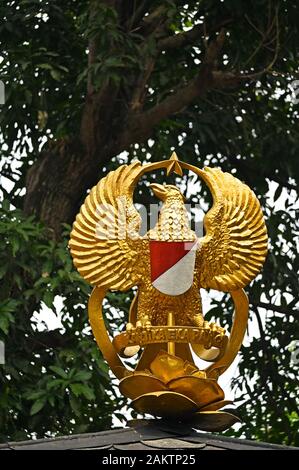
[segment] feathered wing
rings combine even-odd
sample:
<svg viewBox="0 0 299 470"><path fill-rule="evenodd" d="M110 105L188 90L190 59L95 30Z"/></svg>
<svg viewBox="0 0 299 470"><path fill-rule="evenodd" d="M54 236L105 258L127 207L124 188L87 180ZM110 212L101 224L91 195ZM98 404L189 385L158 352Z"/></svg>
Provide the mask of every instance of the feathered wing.
<svg viewBox="0 0 299 470"><path fill-rule="evenodd" d="M129 165L122 165L116 170L111 172L94 186L86 198L74 223L70 238L69 247L76 267L81 275L92 285L105 287L109 289L126 290L138 283L138 274L134 268L142 243L146 243L139 235L141 219L133 204L133 192L142 167L139 161Z"/></svg>
<svg viewBox="0 0 299 470"><path fill-rule="evenodd" d="M256 277L264 262L267 251L267 231L259 201L249 187L233 176L218 169L206 168L199 173L212 192L213 200L213 206L206 215L204 219L205 236L199 240L199 247L197 253L196 273L199 283L202 287L225 291L231 291L243 287Z"/></svg>

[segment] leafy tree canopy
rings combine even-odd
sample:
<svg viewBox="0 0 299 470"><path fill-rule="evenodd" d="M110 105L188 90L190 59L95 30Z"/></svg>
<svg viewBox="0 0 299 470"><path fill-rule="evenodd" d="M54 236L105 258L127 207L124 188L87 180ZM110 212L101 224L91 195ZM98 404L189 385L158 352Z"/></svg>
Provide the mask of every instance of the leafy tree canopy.
<svg viewBox="0 0 299 470"><path fill-rule="evenodd" d="M263 205L270 237L270 252L263 272L248 289L251 303L251 317L259 331L242 350L238 376L233 381L244 424L235 434L263 440L298 445L298 364L291 361L290 342L299 338L296 316L298 305L298 223L295 216L298 200L296 183L299 173L296 157L298 150L298 106L292 98L291 85L299 71L297 59L299 6L291 0L203 0L186 3L178 0L146 0L135 2L128 0L85 1L81 0L16 0L3 2L0 7L0 78L5 84L6 100L0 111L1 176L3 203L0 215L1 250L0 255L0 338L6 345L6 364L0 366L0 426L2 439L21 439L26 437L98 430L109 427L114 409L120 410L124 403L111 384L106 366L92 338L86 315L86 304L89 288L74 270L66 246L68 229L88 189L106 172L136 157L142 161L166 159L175 148L181 159L199 166L212 165L233 173L252 187ZM130 293L118 296L112 293L106 306L107 322L122 325L131 297ZM44 304L58 315L53 302L55 298L62 298L61 329L50 331L36 319ZM224 325L231 320L229 300L214 300L207 317L219 316ZM191 200L206 205L210 197L205 187ZM149 204L151 197L142 183L137 192L141 201Z"/></svg>

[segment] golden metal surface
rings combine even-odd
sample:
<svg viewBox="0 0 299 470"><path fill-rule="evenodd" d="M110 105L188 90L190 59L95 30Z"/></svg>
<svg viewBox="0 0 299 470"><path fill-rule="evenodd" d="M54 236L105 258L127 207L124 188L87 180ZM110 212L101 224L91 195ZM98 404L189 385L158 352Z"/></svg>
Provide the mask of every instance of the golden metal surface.
<svg viewBox="0 0 299 470"><path fill-rule="evenodd" d="M233 404L233 401L229 400L219 400L219 401L208 404L201 408L201 412L206 411L216 411L225 406Z"/></svg>
<svg viewBox="0 0 299 470"><path fill-rule="evenodd" d="M168 340L167 345L168 354L171 355L175 356L175 335L174 335ZM170 327L170 331L172 331L171 326L172 328L175 324L174 319L174 315L172 312L168 312L168 315L167 326Z"/></svg>
<svg viewBox="0 0 299 470"><path fill-rule="evenodd" d="M248 320L248 316L249 304L247 296L243 289L239 289L231 292L235 307L235 311L231 333L229 339L224 356L211 365L206 369L207 375L216 379L225 372L232 363L240 350L247 326Z"/></svg>
<svg viewBox="0 0 299 470"><path fill-rule="evenodd" d="M133 400L144 394L148 393L153 392L167 391L167 388L163 381L156 377L152 376L147 373L141 373L141 372L123 378L120 382L119 387L121 393L129 398Z"/></svg>
<svg viewBox="0 0 299 470"><path fill-rule="evenodd" d="M89 299L88 307L89 319L93 333L97 342L97 343L105 358L116 377L120 379L126 375L127 370L126 368L120 359L110 339L107 331L102 313L102 303L107 291L103 288L95 287Z"/></svg>
<svg viewBox="0 0 299 470"><path fill-rule="evenodd" d="M91 327L97 343L113 372L120 380L120 391L132 400L136 410L159 416L192 416L198 428L209 430L224 429L238 419L232 415L217 410L227 404L223 392L217 382L219 376L231 365L241 346L248 321L248 300L243 288L257 275L263 264L267 250L267 232L259 202L249 187L233 176L215 168L201 169L178 160L177 154L173 153L169 160L142 165L137 161L129 165L122 165L99 181L86 198L74 223L69 244L74 263L81 275L95 287L91 295L88 308ZM141 219L133 203L134 188L142 175L165 168L168 174L174 172L181 176L184 170L192 171L205 182L213 195L213 205L204 218L205 236L197 239L196 233L191 230L183 196L178 188L172 185L151 185L153 192L163 203L156 226L143 236L139 234ZM193 283L183 294L177 295L164 294L155 288L151 280L150 244L152 242L197 242ZM107 332L102 312L102 303L108 290L125 291L135 286L139 289L131 305L126 330L112 339ZM230 293L235 304L235 311L232 329L229 336L220 325L204 321L202 310L200 292L201 287L214 289ZM121 360L120 356L126 357L136 354L141 347L142 353L135 370L128 369ZM197 356L211 363L201 371L194 362L190 347Z"/></svg>
<svg viewBox="0 0 299 470"><path fill-rule="evenodd" d="M190 420L190 424L192 424L192 427L196 428L196 427L204 431L211 432L215 432L215 431L219 432L224 431L236 423L241 421L240 419L232 413L220 411L200 411L200 412L193 414Z"/></svg>
<svg viewBox="0 0 299 470"><path fill-rule="evenodd" d="M170 417L182 417L185 415L189 415L196 412L198 408L196 404L189 398L179 393L164 391L144 394L133 400L132 404L137 411L141 413L147 413L155 415L153 416Z"/></svg>
<svg viewBox="0 0 299 470"><path fill-rule="evenodd" d="M215 380L206 378L201 378L194 376L183 376L178 378L170 380L167 385L170 390L176 392L180 393L186 396L194 401L198 406L198 408L201 408L212 403L224 400L224 392Z"/></svg>
<svg viewBox="0 0 299 470"><path fill-rule="evenodd" d="M158 353L153 360L149 365L149 370L153 375L167 384L172 380L176 378L183 377L187 375L191 375L198 370L195 364L184 361L181 357L171 355L162 350L158 352ZM206 377L205 372L201 371L202 377Z"/></svg>
<svg viewBox="0 0 299 470"><path fill-rule="evenodd" d="M194 327L188 326L184 327L167 325L169 326L143 326L141 325L136 327L132 326L124 332L116 336L113 340L114 347L120 355L129 346L143 345L165 342L169 344L184 343L192 343L194 349L199 356L206 360L210 360L207 353L211 351L214 356L214 350L211 349L212 347L217 348L217 358L220 350L222 356L226 348L228 338L224 332L219 332L218 328L213 330L207 322L201 327ZM206 357L204 357L204 353L200 354L195 347L199 346L199 351L206 351ZM175 354L175 348L171 352L167 351L171 354Z"/></svg>

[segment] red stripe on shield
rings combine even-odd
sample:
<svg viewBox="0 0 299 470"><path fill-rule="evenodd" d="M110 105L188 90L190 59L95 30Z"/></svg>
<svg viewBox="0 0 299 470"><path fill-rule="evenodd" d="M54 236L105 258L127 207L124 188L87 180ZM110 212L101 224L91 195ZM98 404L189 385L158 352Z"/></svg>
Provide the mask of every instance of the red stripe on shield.
<svg viewBox="0 0 299 470"><path fill-rule="evenodd" d="M174 265L188 253L195 245L197 241L181 241L177 242L160 241L151 240L150 243L151 269L151 278L152 282L160 276Z"/></svg>

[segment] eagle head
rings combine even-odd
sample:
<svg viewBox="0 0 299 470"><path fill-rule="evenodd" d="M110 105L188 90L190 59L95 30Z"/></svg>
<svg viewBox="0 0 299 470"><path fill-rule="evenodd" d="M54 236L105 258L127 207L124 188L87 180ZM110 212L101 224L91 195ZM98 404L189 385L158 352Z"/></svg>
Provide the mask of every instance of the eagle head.
<svg viewBox="0 0 299 470"><path fill-rule="evenodd" d="M150 186L154 193L161 201L165 202L165 201L170 199L185 202L185 198L184 196L176 186L172 185L164 185L153 183Z"/></svg>
<svg viewBox="0 0 299 470"><path fill-rule="evenodd" d="M177 187L173 185L162 185L154 183L150 185L150 186L154 193L163 203L162 207L159 213L158 222L155 227L148 232L148 238L153 240L168 241L193 240L196 235L191 231L188 217L188 213L185 207L185 199L183 195Z"/></svg>

